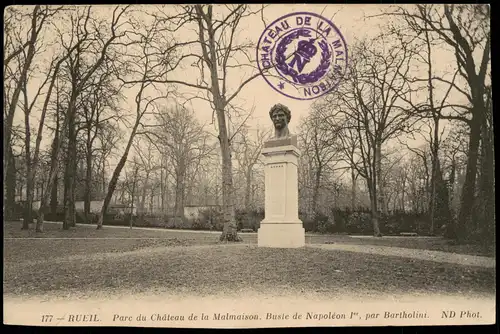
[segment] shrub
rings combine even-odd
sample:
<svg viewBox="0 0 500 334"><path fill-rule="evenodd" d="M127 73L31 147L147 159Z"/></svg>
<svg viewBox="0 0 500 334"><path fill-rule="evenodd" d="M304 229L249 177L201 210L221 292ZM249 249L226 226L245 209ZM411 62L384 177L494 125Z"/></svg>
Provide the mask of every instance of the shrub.
<svg viewBox="0 0 500 334"><path fill-rule="evenodd" d="M316 221L313 219L315 218L305 216L304 218L299 218L302 220L304 229L305 229L305 232L316 232Z"/></svg>
<svg viewBox="0 0 500 334"><path fill-rule="evenodd" d="M161 216L141 215L143 216L133 216L133 226L141 227L164 228L166 225L164 218ZM130 213L126 216L130 217Z"/></svg>
<svg viewBox="0 0 500 334"><path fill-rule="evenodd" d="M360 212L356 211L351 213L348 217L346 221L345 227L348 232L354 234L373 234L373 228L371 220L371 214L367 212Z"/></svg>
<svg viewBox="0 0 500 334"><path fill-rule="evenodd" d="M265 215L263 210L252 210L248 212L244 210L236 210L236 216L235 214L238 230L246 229L250 229L256 232L260 226L260 222L264 219Z"/></svg>
<svg viewBox="0 0 500 334"><path fill-rule="evenodd" d="M12 216L7 219L16 220L20 219L23 217L24 209L24 202L16 202L13 209L11 213ZM36 213L37 215L36 211L33 216L34 217L36 217Z"/></svg>
<svg viewBox="0 0 500 334"><path fill-rule="evenodd" d="M373 234L373 229L370 210L361 208L352 211L348 209L333 208L325 213L319 213L312 217L300 212L299 217L302 221L306 232L332 233L365 234L369 235ZM145 214L138 216L132 216L132 224L136 227L146 227L222 231L223 227L223 214L218 208L208 208L200 211L196 218L180 218L165 214ZM427 214L396 211L379 214L379 226L383 235L398 235L402 232L415 232L421 235L426 235L429 231L430 223ZM266 215L263 209L247 211L243 210L236 210L235 215L238 230L247 230L258 231L261 222ZM129 226L131 214L111 212L104 217L104 225L119 226ZM47 221L64 221L64 209L61 205L54 216L48 213L44 216ZM77 223L85 223L84 216L82 212L77 212ZM99 217L97 213L91 213L91 224L96 224ZM435 233L445 234L446 228L441 228L436 224ZM454 224L448 224L448 228ZM475 234L472 239L477 238Z"/></svg>
<svg viewBox="0 0 500 334"><path fill-rule="evenodd" d="M331 210L331 214L333 218L333 222L335 225L335 232L338 233L343 233L347 232L346 227L347 222L348 218L351 213L351 211L347 209L348 210L342 210L335 208Z"/></svg>
<svg viewBox="0 0 500 334"><path fill-rule="evenodd" d="M99 217L99 215L100 214L91 212L89 215L89 222L86 221L84 212L80 211L76 211L76 223L81 224L97 224ZM63 215L63 220L64 218L64 213Z"/></svg>
<svg viewBox="0 0 500 334"><path fill-rule="evenodd" d="M198 212L198 216L195 218L187 219L185 224L185 228L190 228L196 230L213 230L222 231L223 227L223 219L222 212L215 208L207 208Z"/></svg>
<svg viewBox="0 0 500 334"><path fill-rule="evenodd" d="M200 219L199 217L194 219L193 218L192 226L193 230L213 230L213 226L210 220Z"/></svg>
<svg viewBox="0 0 500 334"><path fill-rule="evenodd" d="M319 213L314 217L316 228L316 232L323 233L327 233L333 230L334 226L332 222L327 215L326 215Z"/></svg>

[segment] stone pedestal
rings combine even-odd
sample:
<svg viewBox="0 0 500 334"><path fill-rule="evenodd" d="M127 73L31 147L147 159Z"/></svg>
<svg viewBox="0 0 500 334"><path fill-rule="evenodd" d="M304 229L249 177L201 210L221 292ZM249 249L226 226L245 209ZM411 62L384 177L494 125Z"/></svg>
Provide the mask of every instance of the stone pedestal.
<svg viewBox="0 0 500 334"><path fill-rule="evenodd" d="M305 246L305 232L302 221L298 218L298 176L297 171L298 159L300 152L296 145L296 137L277 140L272 140L265 143L262 152L265 158L265 218L261 223L258 232L258 247L296 248Z"/></svg>

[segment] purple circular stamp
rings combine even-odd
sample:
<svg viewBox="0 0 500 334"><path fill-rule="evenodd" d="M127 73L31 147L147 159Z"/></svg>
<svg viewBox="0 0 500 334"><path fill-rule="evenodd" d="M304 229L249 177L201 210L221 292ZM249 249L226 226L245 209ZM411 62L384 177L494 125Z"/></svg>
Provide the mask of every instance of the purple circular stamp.
<svg viewBox="0 0 500 334"><path fill-rule="evenodd" d="M266 27L259 40L257 47L257 58L258 66L264 78L271 87L281 94L294 99L309 100L317 98L335 89L344 75L347 67L348 54L345 40L338 28L329 20L315 13L307 12L298 12L288 14L279 18Z"/></svg>

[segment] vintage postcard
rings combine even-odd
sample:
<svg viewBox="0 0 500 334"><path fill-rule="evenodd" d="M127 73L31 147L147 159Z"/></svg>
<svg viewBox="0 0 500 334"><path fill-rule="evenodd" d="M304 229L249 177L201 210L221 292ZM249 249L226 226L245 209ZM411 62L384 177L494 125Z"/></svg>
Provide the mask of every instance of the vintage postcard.
<svg viewBox="0 0 500 334"><path fill-rule="evenodd" d="M495 190L489 5L214 4L210 5L170 5L11 5L4 10L4 175L4 324L43 326L97 326L195 328L224 328L451 325L494 324L496 319Z"/></svg>

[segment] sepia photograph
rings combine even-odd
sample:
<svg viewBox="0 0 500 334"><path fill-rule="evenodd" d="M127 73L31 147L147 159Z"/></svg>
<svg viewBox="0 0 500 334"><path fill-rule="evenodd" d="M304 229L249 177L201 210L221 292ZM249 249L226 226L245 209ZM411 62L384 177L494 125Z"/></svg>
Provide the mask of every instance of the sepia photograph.
<svg viewBox="0 0 500 334"><path fill-rule="evenodd" d="M4 324L28 326L207 328L338 327L469 325L487 325L496 323L496 256L494 135L492 106L490 6L486 4L292 4L50 5L12 5L4 8L3 163L3 288Z"/></svg>

